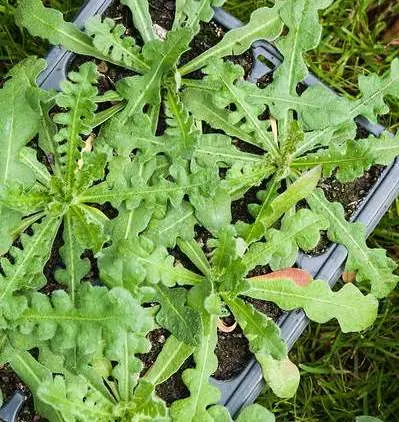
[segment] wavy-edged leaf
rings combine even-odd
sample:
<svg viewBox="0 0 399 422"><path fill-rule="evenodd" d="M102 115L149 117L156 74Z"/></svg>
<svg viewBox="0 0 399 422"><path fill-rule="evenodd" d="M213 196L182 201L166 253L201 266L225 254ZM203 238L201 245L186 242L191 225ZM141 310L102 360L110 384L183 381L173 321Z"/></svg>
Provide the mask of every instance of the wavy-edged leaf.
<svg viewBox="0 0 399 422"><path fill-rule="evenodd" d="M105 232L105 226L108 221L108 219L101 211L96 208L82 204L76 206L70 207L68 214L70 214L74 235L81 248L93 250L95 253L99 251L108 238Z"/></svg>
<svg viewBox="0 0 399 422"><path fill-rule="evenodd" d="M208 410L209 415L213 418L212 420L216 422L216 421L221 422L232 422L233 420L228 410L224 406L220 405L213 405L215 406L211 406Z"/></svg>
<svg viewBox="0 0 399 422"><path fill-rule="evenodd" d="M258 92L259 88L254 84L243 80L244 72L241 67L221 60L215 60L204 69L206 76L193 87L187 89L183 98L184 103L197 119L204 120L215 128L224 130L229 136L236 136L240 139L260 147L268 151L272 157L277 158L280 154L272 134L268 130L269 124L259 119L266 108L264 100L256 101L250 95ZM232 111L231 104L235 104ZM210 96L207 91L212 92Z"/></svg>
<svg viewBox="0 0 399 422"><path fill-rule="evenodd" d="M222 188L218 188L212 195L207 197L199 193L192 193L190 196L190 200L195 209L195 214L197 218L203 226L205 228L213 234L217 235L219 231L229 225L231 221L231 198L228 192Z"/></svg>
<svg viewBox="0 0 399 422"><path fill-rule="evenodd" d="M139 205L141 201L146 200L147 204L165 204L169 201L176 206L180 204L185 194L196 188L203 186L203 182L193 180L193 184L189 182L185 184L175 183L165 179L161 179L155 184L151 186L147 186L146 181L140 178L141 175L136 175L134 186L130 187L124 186L120 186L116 189L117 185L110 180L107 182L101 183L90 188L79 196L78 201L81 203L101 203L109 202L119 208L121 202L126 201L131 204L128 208L135 208ZM129 183L133 182L133 176L131 176ZM115 159L115 164L119 164ZM115 166L115 171L117 170L117 166ZM121 171L118 175L121 176Z"/></svg>
<svg viewBox="0 0 399 422"><path fill-rule="evenodd" d="M132 295L126 289L116 288L109 290L104 287L94 287L89 284L83 284L76 291L76 299L74 304L70 296L62 290L58 290L52 293L51 297L36 292L31 295L29 305L22 315L17 319L13 323L21 334L33 337L37 343L49 340L53 351L67 355L75 346L82 364L96 352L100 343L105 347L106 353L112 355L126 336L135 335L144 337L153 326L152 318Z"/></svg>
<svg viewBox="0 0 399 422"><path fill-rule="evenodd" d="M269 106L272 116L277 119L284 119L288 110L295 110L299 115L299 120L306 129L317 130L323 129L337 125L347 120L350 109L348 100L338 96L321 85L316 85L309 87L301 96L293 95L283 90L280 85L274 83L249 97L255 101L262 101Z"/></svg>
<svg viewBox="0 0 399 422"><path fill-rule="evenodd" d="M121 24L116 24L115 21L109 18L102 20L100 16L96 15L87 20L85 27L87 33L93 37L93 45L98 51L106 57L110 57L113 62L124 64L126 67L140 70L141 72L146 71L150 68L144 61L141 55L141 49L135 43L134 38L126 36L125 35L126 28Z"/></svg>
<svg viewBox="0 0 399 422"><path fill-rule="evenodd" d="M156 396L153 385L147 382L142 380L138 385L132 400L126 404L122 402L120 405L122 416L125 412L124 418L128 420L148 421L161 422L170 422L169 411L165 403L165 402ZM118 414L118 411L114 412Z"/></svg>
<svg viewBox="0 0 399 422"><path fill-rule="evenodd" d="M129 401L134 395L134 389L139 381L139 376L144 366L136 354L149 352L151 347L150 343L146 336L150 330L154 328L152 319L140 309L138 315L128 313L129 318L133 319L145 316L145 320L135 322L134 332L122 331L116 334L106 349L105 354L107 358L111 362L118 362L113 367L111 373L112 378L118 380L118 391L122 401Z"/></svg>
<svg viewBox="0 0 399 422"><path fill-rule="evenodd" d="M261 208L258 213L255 222L251 224L240 223L237 227L239 232L245 239L247 243L251 243L259 239L265 235L265 231L269 228L286 212L294 206L301 200L308 197L316 187L321 175L321 167L317 167L303 175L294 183L287 188L283 193L279 195L268 203L266 207Z"/></svg>
<svg viewBox="0 0 399 422"><path fill-rule="evenodd" d="M258 404L254 404L244 408L240 413L238 418L237 418L236 422L275 422L275 416L268 410L262 406Z"/></svg>
<svg viewBox="0 0 399 422"><path fill-rule="evenodd" d="M251 404L253 405L246 406L241 410L238 417L234 420L237 422L275 422L275 418L273 414L268 410L262 406L258 404ZM209 408L208 412L213 418L214 422L234 422L229 412L226 408L221 405L215 405Z"/></svg>
<svg viewBox="0 0 399 422"><path fill-rule="evenodd" d="M107 158L106 154L96 151L85 151L89 148L90 142L89 137L86 141L86 147L81 151L81 155L78 161L78 170L75 175L75 191L76 193L85 191L92 185L96 182L103 180L105 177L106 168L107 164Z"/></svg>
<svg viewBox="0 0 399 422"><path fill-rule="evenodd" d="M305 79L308 73L303 54L316 47L320 43L322 27L319 22L318 10L328 7L332 0L299 0L281 3L279 12L282 20L289 30L287 35L280 38L277 42L277 47L284 57L284 61L276 70L273 77L273 83L263 90L264 97L271 110L271 114L278 119L287 119L289 110L297 110L305 126L315 129L320 129L337 124L347 119L349 108L348 103L345 99L337 97L334 93L327 91L323 86L315 86L308 89L300 97L296 91L297 84Z"/></svg>
<svg viewBox="0 0 399 422"><path fill-rule="evenodd" d="M55 275L58 282L68 287L68 291L71 295L72 303L75 303L76 290L77 290L83 277L89 272L90 264L87 258L81 258L84 251L84 249L79 243L74 233L72 213L67 213L65 216L63 221L64 225L63 236L64 244L60 250L60 255L65 266L65 269L58 269Z"/></svg>
<svg viewBox="0 0 399 422"><path fill-rule="evenodd" d="M179 340L187 344L195 346L199 344L199 338L201 327L201 323L200 314L186 305L186 289L182 288L176 288L170 289L159 284L154 287L156 292L154 300L160 303L161 307L156 316L156 320L159 325L167 329L175 337Z"/></svg>
<svg viewBox="0 0 399 422"><path fill-rule="evenodd" d="M120 156L125 157L129 157L133 149L138 148L145 151L145 147L149 148L162 147L160 150L163 151L163 146L153 143L153 138L156 138L150 129L149 116L143 113L135 118L127 120L119 114L101 126L100 134L97 139L97 143L105 143L111 147Z"/></svg>
<svg viewBox="0 0 399 422"><path fill-rule="evenodd" d="M17 236L26 228L22 220L23 214L20 212L0 206L0 217L2 222L0 225L0 256L6 253L10 247Z"/></svg>
<svg viewBox="0 0 399 422"><path fill-rule="evenodd" d="M367 282L371 287L371 293L378 298L382 298L389 294L397 284L399 277L393 274L397 266L393 260L386 256L386 251L383 249L372 249L367 246L366 241L366 231L365 226L361 223L350 223L345 220L344 209L340 203L329 203L320 189L308 196L307 200L313 211L324 216L329 222L328 236L330 240L344 245L348 251L348 257L346 265L346 271L352 272L356 272L356 279L360 282Z"/></svg>
<svg viewBox="0 0 399 422"><path fill-rule="evenodd" d="M186 106L195 117L196 119L205 121L214 128L222 130L227 134L252 144L257 144L252 134L245 131L245 128L241 128L235 119L229 117L231 112L224 108L218 108L213 103L213 97L206 92L200 89L190 88L183 95L183 101Z"/></svg>
<svg viewBox="0 0 399 422"><path fill-rule="evenodd" d="M9 184L6 188L0 185L0 206L3 206L7 208L27 215L36 213L45 209L50 200L48 192L42 185L38 184L29 187L25 187L22 185Z"/></svg>
<svg viewBox="0 0 399 422"><path fill-rule="evenodd" d="M296 392L299 382L299 372L295 365L290 362L287 356L287 346L280 336L280 330L274 321L259 312L249 304L238 298L231 298L225 295L224 299L231 310L249 342L250 348L261 365L265 380L272 389L276 395L283 398L292 397Z"/></svg>
<svg viewBox="0 0 399 422"><path fill-rule="evenodd" d="M320 43L322 28L319 22L318 10L328 7L332 0L298 0L281 3L279 14L284 24L288 27L289 31L287 35L278 40L277 46L284 58L282 65L275 71L273 85L275 92L280 92L285 95L290 95L297 96L295 91L298 83L303 81L308 73L307 67L303 58L304 53L314 48Z"/></svg>
<svg viewBox="0 0 399 422"><path fill-rule="evenodd" d="M57 126L52 117L51 112L53 110L55 103L55 98L52 96L50 100L40 102L38 106L41 114L38 142L39 147L44 151L47 157L49 164L57 176L61 176L61 167L60 158L57 152L58 144L56 140Z"/></svg>
<svg viewBox="0 0 399 422"><path fill-rule="evenodd" d="M61 414L64 420L68 420L68 422L88 422L92 421L103 422L108 422L115 419L114 410L114 404L110 401L105 399L98 391L94 389L87 383L83 377L70 377L66 380L63 376L57 375L53 379L44 381L38 389L38 396L41 401Z"/></svg>
<svg viewBox="0 0 399 422"><path fill-rule="evenodd" d="M318 244L321 238L320 231L328 229L328 221L322 216L318 215L307 209L301 209L293 215L286 215L282 222L280 230L272 229L266 234L267 241L274 246L274 252L269 264L272 270L276 270L291 267L297 258L299 249L308 252L315 248Z"/></svg>
<svg viewBox="0 0 399 422"><path fill-rule="evenodd" d="M222 186L226 188L233 200L240 199L250 188L258 186L266 179L267 179L276 171L276 166L270 162L269 158L267 155L260 163L245 165L239 162L234 163L232 167L228 171L225 178L222 182Z"/></svg>
<svg viewBox="0 0 399 422"><path fill-rule="evenodd" d="M193 238L194 234L194 227L197 221L194 215L194 210L188 202L182 202L181 206L169 210L164 218L160 219L154 219L151 221L145 234L148 237L155 243L161 246L170 247L174 247L176 244L176 239L181 238L187 240Z"/></svg>
<svg viewBox="0 0 399 422"><path fill-rule="evenodd" d="M101 278L109 287L118 286L123 286L137 296L137 288L144 283L148 285L160 283L169 287L176 285L194 285L202 282L203 277L188 270L181 266L174 266L174 259L164 247L154 247L153 243L148 241L144 237L138 238L118 238L118 231L114 230L113 238L118 239L109 247L104 249L97 255Z"/></svg>
<svg viewBox="0 0 399 422"><path fill-rule="evenodd" d="M78 72L70 72L68 75L69 80L63 81L61 85L62 92L57 95L56 102L58 106L67 110L54 116L54 121L64 127L56 134L56 140L59 144L57 153L58 152L63 169L65 184L68 193L72 190L75 178L75 174L83 145L82 135L89 135L92 129L91 125L96 107L95 98L97 94L97 89L94 85L97 81L98 74L97 69L93 62L83 63Z"/></svg>
<svg viewBox="0 0 399 422"><path fill-rule="evenodd" d="M309 251L316 247L320 240L320 231L328 229L328 222L324 217L313 212L307 209L301 209L296 213L291 215L287 215L283 218L280 230L272 229L266 232L267 243L257 242L251 245L249 249L244 256L243 260L248 271L252 270L259 265L269 265L273 271L279 269L291 267L295 263L300 249L304 251Z"/></svg>
<svg viewBox="0 0 399 422"><path fill-rule="evenodd" d="M333 144L327 149L321 150L313 154L309 154L293 161L291 166L295 168L311 168L315 166L322 165L324 176L330 176L336 168L337 170L336 175L337 179L343 182L351 181L363 175L365 171L375 164L387 165L392 162L395 157L399 155L399 140L385 133L379 139L371 136L367 139L357 140L350 140L343 144Z"/></svg>
<svg viewBox="0 0 399 422"><path fill-rule="evenodd" d="M350 112L350 116L354 118L361 115L373 122L377 122L377 116L388 113L389 109L388 105L384 102L384 98L388 95L399 99L399 59L397 58L392 61L390 71L385 76L381 77L375 74L372 74L368 76L362 75L359 76L359 86L362 94L361 98L352 103Z"/></svg>
<svg viewBox="0 0 399 422"><path fill-rule="evenodd" d="M298 308L302 308L310 319L320 323L324 323L334 318L337 319L343 332L351 332L364 330L370 326L374 321L377 315L378 307L378 302L372 294L364 296L357 287L352 284L347 284L337 292L333 292L330 288L327 283L321 280L315 280L305 286L300 286L291 280L283 279L268 279L264 280L256 279L249 279L249 290L244 293L251 297L276 303L283 310L292 310Z"/></svg>
<svg viewBox="0 0 399 422"><path fill-rule="evenodd" d="M238 242L236 236L236 232L233 226L226 226L218 232L218 236L214 239L210 239L208 243L209 247L213 248L211 261L212 265L214 271L221 274L228 270L234 260L239 257L239 253Z"/></svg>
<svg viewBox="0 0 399 422"><path fill-rule="evenodd" d="M8 252L12 258L12 263L6 258L1 258L0 261L3 273L0 277L0 297L2 305L7 306L7 302L15 291L22 289L36 289L42 287L45 283L45 279L43 273L43 268L50 255L52 245L60 224L60 218L57 216L48 216L39 224L32 225L33 235L22 234L20 238L22 249L13 246Z"/></svg>
<svg viewBox="0 0 399 422"><path fill-rule="evenodd" d="M351 120L337 126L326 128L322 130L316 130L304 133L304 139L297 145L293 154L293 159L300 157L304 154L313 151L322 147L327 147L333 144L338 144L343 143L351 139L355 139L357 131L357 127L355 122Z"/></svg>
<svg viewBox="0 0 399 422"><path fill-rule="evenodd" d="M22 163L26 165L33 173L37 181L44 186L49 187L50 181L51 176L46 166L37 160L37 152L33 149L28 147L24 147L20 152L19 157Z"/></svg>
<svg viewBox="0 0 399 422"><path fill-rule="evenodd" d="M222 6L225 0L176 0L176 4L175 17L173 25L173 30L183 25L192 28L195 33L199 31L200 27L200 22L209 22L212 18L214 14L213 8Z"/></svg>
<svg viewBox="0 0 399 422"><path fill-rule="evenodd" d="M185 159L191 158L196 144L201 133L196 126L193 117L188 112L178 95L170 89L168 89L166 101L165 113L166 113L168 126L166 130L166 135L165 140L170 146L174 154L174 157L182 157Z"/></svg>
<svg viewBox="0 0 399 422"><path fill-rule="evenodd" d="M371 143L372 147L371 147L374 152L374 159L376 164L387 166L399 155L399 133L396 134L396 136L392 136L392 134L388 132L383 132L378 139L373 136L370 136L367 141Z"/></svg>
<svg viewBox="0 0 399 422"><path fill-rule="evenodd" d="M66 49L78 54L95 57L101 60L112 62L117 65L125 66L123 62L113 61L111 57L99 51L93 44L93 40L89 35L78 29L78 27L72 23L64 21L62 13L55 9L48 8L44 6L41 0L21 0L15 14L16 21L21 26L25 27L33 36L37 36L46 39L53 45L63 45ZM141 71L140 67L132 70Z"/></svg>
<svg viewBox="0 0 399 422"><path fill-rule="evenodd" d="M157 38L153 29L153 25L149 11L149 5L148 0L121 0L122 4L128 6L132 13L133 21L135 26L139 32L145 43Z"/></svg>
<svg viewBox="0 0 399 422"><path fill-rule="evenodd" d="M243 53L248 50L253 42L259 40L263 40L274 41L280 34L283 28L283 24L278 12L279 6L277 5L272 8L263 7L258 9L252 13L249 23L243 26L229 31L220 42L192 60L188 63L180 68L179 71L183 76L201 68L212 60L219 59L226 56L233 55L238 55Z"/></svg>
<svg viewBox="0 0 399 422"><path fill-rule="evenodd" d="M200 138L194 152L194 157L200 164L209 166L228 167L232 166L234 163L241 162L244 164L259 164L263 161L263 156L244 152L240 150L232 144L232 139L226 135L218 134L203 134Z"/></svg>

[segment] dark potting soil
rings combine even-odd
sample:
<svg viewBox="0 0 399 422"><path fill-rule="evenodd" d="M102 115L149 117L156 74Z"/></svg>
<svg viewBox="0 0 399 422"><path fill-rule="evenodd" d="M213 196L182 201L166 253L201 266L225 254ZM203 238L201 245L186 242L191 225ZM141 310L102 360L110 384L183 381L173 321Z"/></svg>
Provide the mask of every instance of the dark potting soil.
<svg viewBox="0 0 399 422"><path fill-rule="evenodd" d="M163 383L156 387L156 394L160 397L169 405L175 401L189 396L189 392L182 379L182 374L185 369L194 366L193 358L189 358L175 374ZM151 343L151 350L147 353L138 355L144 366L140 376L144 376L156 360L163 347L164 344L170 334L166 329L160 328L149 333L148 338Z"/></svg>
<svg viewBox="0 0 399 422"><path fill-rule="evenodd" d="M386 167L377 165L372 167L363 174L363 176L351 182L344 183L337 180L335 171L332 176L320 180L318 187L322 189L327 199L331 202L340 202L344 208L345 218L349 221L355 214L362 202L367 196L378 180ZM235 223L241 221L245 223L253 223L254 219L248 209L248 204L255 204L260 202L257 198L257 193L266 188L267 182L266 180L258 187L254 187L248 190L242 198L232 202L232 222ZM316 256L325 253L328 248L331 244L325 232L322 232L321 240L316 248L309 252L310 255ZM369 133L360 127L359 133L365 133L369 136ZM306 202L303 201L297 206L302 207L306 207Z"/></svg>
<svg viewBox="0 0 399 422"><path fill-rule="evenodd" d="M321 179L318 186L323 190L326 197L330 202L339 202L344 206L345 217L348 221L353 217L361 204L378 180L385 168L382 166L373 166L359 178L352 182L343 183L338 181L334 175L330 177ZM319 255L325 253L331 244L327 236L327 233L323 231L321 234L321 240L315 249L310 252L310 255Z"/></svg>
<svg viewBox="0 0 399 422"><path fill-rule="evenodd" d="M233 332L227 333L218 330L218 341L216 346L215 353L218 359L218 365L217 369L213 375L215 379L224 380L230 379L241 373L249 363L253 356L250 350L248 341L238 325ZM272 303L243 296L242 297L245 301L253 306L259 311L276 321L283 312L277 306ZM212 236L209 232L200 226L196 226L196 240L201 246L206 255L209 257L212 251L209 247L207 243ZM185 256L177 247L169 252L175 257L176 261L192 271L199 273L198 269ZM271 271L269 267L265 266L258 266L246 276L252 277L269 273ZM231 315L222 319L226 325L230 326L234 324L234 317ZM175 386L178 379L182 382L180 377L173 380ZM246 203L242 206L246 208Z"/></svg>
<svg viewBox="0 0 399 422"><path fill-rule="evenodd" d="M0 388L3 394L4 404L11 399L15 392L21 392L25 397L26 395L26 400L21 410L17 419L17 422L46 422L47 420L35 414L34 408L33 399L30 392L8 365L3 365L5 366L0 367Z"/></svg>
<svg viewBox="0 0 399 422"><path fill-rule="evenodd" d="M218 330L218 341L215 349L215 353L218 359L218 368L212 376L219 380L228 380L240 374L249 363L253 356L250 350L248 341L238 325L232 333L225 333ZM156 387L156 393L160 397L169 405L175 401L189 396L189 392L182 379L182 374L185 369L196 366L191 356L175 374L166 381ZM157 329L149 333L148 337L152 346L150 352L138 355L144 365L142 376L146 373L156 360L166 340L170 334L166 329ZM276 321L283 312L273 304L243 296L242 298L258 310ZM229 326L234 324L234 317L230 316L222 319Z"/></svg>
<svg viewBox="0 0 399 422"><path fill-rule="evenodd" d="M71 62L67 68L75 70L82 64L88 61L92 61L96 63L100 76L98 86L99 93L102 94L108 90L115 89L115 85L119 80L129 76L134 76L134 72L112 64L90 57L78 55L74 55ZM184 64L216 44L222 39L226 31L223 27L213 22L208 23L201 23L201 30L193 40L190 45L190 50L185 53L180 60L181 64ZM169 30L172 28L175 10L175 1L169 0L150 0L150 12L153 23L164 29ZM134 36L137 43L142 44L141 37L133 25L131 11L127 6L121 5L119 0L115 0L102 15L113 19L117 22L122 23L126 28L125 36ZM241 55L225 57L226 59L242 66L245 72L245 77L247 77L251 71L254 59L250 50ZM200 78L204 76L200 70L190 75L190 78ZM111 105L106 103L100 105L99 109L105 109Z"/></svg>
<svg viewBox="0 0 399 422"><path fill-rule="evenodd" d="M249 347L249 343L238 324L234 331L230 333L225 333L218 330L218 340L215 352L219 362L217 370L213 375L217 380L228 380L237 376L243 371L253 357ZM251 298L243 295L241 298L250 305L254 306L257 310L276 321L281 316L282 312L277 306L272 303ZM228 327L234 323L234 317L230 316L222 319ZM271 271L264 270L263 275Z"/></svg>

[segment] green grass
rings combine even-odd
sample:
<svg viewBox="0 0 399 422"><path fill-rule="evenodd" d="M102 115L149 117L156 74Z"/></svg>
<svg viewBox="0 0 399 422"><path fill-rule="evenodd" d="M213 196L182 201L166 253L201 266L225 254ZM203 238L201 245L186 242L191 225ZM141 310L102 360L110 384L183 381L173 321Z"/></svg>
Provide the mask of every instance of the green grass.
<svg viewBox="0 0 399 422"><path fill-rule="evenodd" d="M399 410L399 356L398 352L399 308L399 294L395 293L383 303L380 310L381 314L373 328L361 334L341 334L334 322L321 326L314 324L309 328L291 353L291 359L300 364L302 378L298 394L292 400L278 400L267 390L259 397L258 402L268 407L277 413L282 421L314 422L319 421L354 422L355 416L367 414L380 417L384 421L396 421Z"/></svg>
<svg viewBox="0 0 399 422"><path fill-rule="evenodd" d="M319 421L353 422L356 415L366 414L379 417L386 422L398 420L399 406L399 292L395 293L381 304L381 314L374 328L361 334L343 335L334 322L321 326L312 324L291 353L292 360L302 364L302 379L300 389L293 400L279 400L267 391L263 392L258 401L279 413L278 421L314 422ZM398 55L399 47L391 45L384 39L395 19L399 19L399 2L395 0L335 0L332 6L321 14L324 30L322 42L318 49L308 55L307 60L312 71L343 95L357 97L357 78L359 74L373 72L381 74L387 70L392 59ZM0 77L4 75L9 67L30 54L44 55L49 46L41 40L34 39L14 25L13 16L16 0L0 0ZM399 201L385 217L370 240L370 244L386 248L393 257L399 261ZM250 12L258 7L274 3L266 0L229 0L226 5L232 13L244 20L248 19ZM71 17L77 10L82 0L50 0L45 3L58 8ZM383 124L395 131L399 129L399 104L391 104L392 113L380 120Z"/></svg>
<svg viewBox="0 0 399 422"><path fill-rule="evenodd" d="M35 39L28 34L17 27L14 22L14 12L17 2L14 0L0 0L0 78L5 75L10 67L29 55L33 55L44 56L49 47L47 43L40 39ZM70 18L79 10L82 0L52 0L44 2L50 6L58 8Z"/></svg>

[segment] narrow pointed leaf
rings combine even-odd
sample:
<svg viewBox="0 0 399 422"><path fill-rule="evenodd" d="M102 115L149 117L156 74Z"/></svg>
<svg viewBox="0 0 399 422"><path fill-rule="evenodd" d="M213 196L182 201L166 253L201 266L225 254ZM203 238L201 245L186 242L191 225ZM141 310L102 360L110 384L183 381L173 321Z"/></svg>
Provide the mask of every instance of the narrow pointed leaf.
<svg viewBox="0 0 399 422"><path fill-rule="evenodd" d="M276 197L272 202L259 213L254 223L250 225L245 225L243 224L238 227L240 234L244 236L247 243L253 242L264 236L266 230L272 226L282 215L294 206L301 200L308 197L315 189L320 178L322 168L318 167L303 175L293 184L288 187L285 192Z"/></svg>
<svg viewBox="0 0 399 422"><path fill-rule="evenodd" d="M196 240L192 239L190 240L186 240L178 239L177 244L180 249L201 272L205 275L209 275L209 270L210 272L211 267L206 256L201 247Z"/></svg>
<svg viewBox="0 0 399 422"><path fill-rule="evenodd" d="M194 346L190 345L178 340L174 336L170 336L166 341L162 348L162 349L156 360L144 377L144 379L153 385L158 385L163 383L179 370L179 369L194 351Z"/></svg>
<svg viewBox="0 0 399 422"><path fill-rule="evenodd" d="M229 31L220 42L179 69L181 74L185 75L199 69L212 60L219 59L226 56L233 55L239 55L246 51L254 41L261 40L273 41L278 37L282 30L283 26L278 11L278 5L273 8L259 8L251 15L250 22L245 26Z"/></svg>
<svg viewBox="0 0 399 422"><path fill-rule="evenodd" d="M120 2L124 5L128 6L132 13L133 18L133 22L142 37L144 42L147 42L156 39L156 36L154 32L152 22L149 11L149 5L148 0L123 0Z"/></svg>

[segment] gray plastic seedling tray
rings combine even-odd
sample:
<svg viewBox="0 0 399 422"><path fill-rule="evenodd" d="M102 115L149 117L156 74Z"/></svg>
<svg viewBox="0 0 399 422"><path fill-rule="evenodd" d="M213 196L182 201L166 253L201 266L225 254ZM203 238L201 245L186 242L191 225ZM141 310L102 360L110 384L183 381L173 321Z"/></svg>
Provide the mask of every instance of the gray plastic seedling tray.
<svg viewBox="0 0 399 422"><path fill-rule="evenodd" d="M352 220L362 222L366 225L368 234L371 233L399 193L399 160L397 160L385 170L359 207ZM258 363L253 359L243 371L236 377L227 381L219 381L212 378L212 383L218 386L222 394L221 403L225 405L233 416L243 407L253 402L261 391L264 385L261 369ZM333 243L322 256L313 257L302 254L298 257L297 265L311 273L314 278L323 279L333 287L342 273L347 254L346 248ZM60 47L54 47L47 56L48 68L39 76L39 83L42 88L49 89L59 89L60 82L66 79L69 64L74 55ZM249 79L254 82L263 76L272 72L281 64L283 57L273 45L263 41L259 41L254 44L252 49L255 60ZM308 325L309 321L302 310L296 310L283 315L278 322L280 327L282 336L287 343L290 350ZM74 21L77 26L83 27L86 20L93 15L103 13L114 0L89 0L82 8ZM16 422L16 416L24 401L24 397L19 391L12 398L0 411L0 419L6 422ZM214 20L225 28L230 29L237 28L243 24L223 9L216 9ZM378 136L385 130L382 126L373 124L360 116L358 124L372 134ZM310 73L304 82L307 86L323 83ZM265 60L257 60L261 55Z"/></svg>

